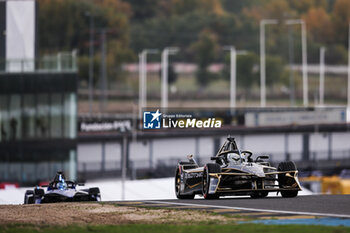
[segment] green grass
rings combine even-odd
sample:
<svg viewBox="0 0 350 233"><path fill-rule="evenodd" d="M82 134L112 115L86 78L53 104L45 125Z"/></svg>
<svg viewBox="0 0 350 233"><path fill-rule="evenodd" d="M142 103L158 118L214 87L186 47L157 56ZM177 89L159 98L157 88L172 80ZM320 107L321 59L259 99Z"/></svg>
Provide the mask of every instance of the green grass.
<svg viewBox="0 0 350 233"><path fill-rule="evenodd" d="M128 224L126 225L120 225L116 226L108 225L96 225L74 226L68 226L64 227L56 226L50 226L40 227L25 225L4 225L0 226L0 232L7 233L12 233L21 232L32 233L36 232L53 233L67 232L71 233L94 232L104 233L105 232L128 233L158 233L162 232L173 233L171 232L180 233L184 232L197 233L201 232L220 233L230 233L234 232L239 233L249 233L253 232L270 233L275 233L279 232L288 233L294 233L298 232L309 233L323 233L330 232L337 233L350 232L350 228L342 227L311 226L299 225L272 225L250 224L243 224L235 225L229 224L225 225L209 224L179 225L153 224Z"/></svg>

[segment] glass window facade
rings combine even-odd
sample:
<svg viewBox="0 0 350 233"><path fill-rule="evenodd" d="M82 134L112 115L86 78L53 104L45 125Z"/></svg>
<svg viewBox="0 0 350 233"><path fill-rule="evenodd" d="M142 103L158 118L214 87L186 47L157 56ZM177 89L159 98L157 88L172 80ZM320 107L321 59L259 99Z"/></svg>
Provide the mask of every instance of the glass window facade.
<svg viewBox="0 0 350 233"><path fill-rule="evenodd" d="M8 107L8 100L7 102L8 97L6 96L0 96L0 142L7 139L9 130L9 126Z"/></svg>
<svg viewBox="0 0 350 233"><path fill-rule="evenodd" d="M37 106L36 112L35 127L36 133L36 137L41 138L49 138L50 135L49 130L50 130L49 125L50 122L49 117L49 96L48 92L43 94L38 94L37 97L37 102L36 106Z"/></svg>
<svg viewBox="0 0 350 233"><path fill-rule="evenodd" d="M74 179L76 170L75 169L76 164L75 163L76 158L75 155L75 150L65 150L49 151L51 150L44 151L38 150L36 151L30 151L14 153L9 151L2 154L2 160L0 163L0 181L15 182L28 185L38 185L39 182L43 181L47 181L51 180L56 172L60 170L65 171L66 176Z"/></svg>
<svg viewBox="0 0 350 233"><path fill-rule="evenodd" d="M69 179L75 179L76 175L76 162L77 100L76 73L22 73L18 74L0 74L0 182L16 182L22 185L36 185L40 182L50 180L58 170L63 170Z"/></svg>
<svg viewBox="0 0 350 233"><path fill-rule="evenodd" d="M22 118L22 130L21 128L23 139L26 139L35 138L35 124L36 112L35 97L34 95L26 94L27 95L23 95L23 99Z"/></svg>
<svg viewBox="0 0 350 233"><path fill-rule="evenodd" d="M60 94L52 94L50 100L51 100L50 111L50 133L51 137L56 138L58 138L63 137L63 133L62 135L64 125L63 114L63 106L62 95Z"/></svg>
<svg viewBox="0 0 350 233"><path fill-rule="evenodd" d="M77 103L76 96L75 94L70 93L66 93L64 96L64 104L63 108L64 117L63 115L64 121L64 137L73 139L76 138L77 128L76 121L77 117L75 109L77 108L76 103Z"/></svg>
<svg viewBox="0 0 350 233"><path fill-rule="evenodd" d="M21 129L22 125L21 116L21 96L17 94L14 94L9 96L9 119L7 128L9 129L8 136L7 138L10 140L16 140L21 138Z"/></svg>
<svg viewBox="0 0 350 233"><path fill-rule="evenodd" d="M59 138L75 139L76 135L76 93L46 93L44 94L5 95L0 95L0 126L1 132L0 137L0 141L12 141L36 139Z"/></svg>

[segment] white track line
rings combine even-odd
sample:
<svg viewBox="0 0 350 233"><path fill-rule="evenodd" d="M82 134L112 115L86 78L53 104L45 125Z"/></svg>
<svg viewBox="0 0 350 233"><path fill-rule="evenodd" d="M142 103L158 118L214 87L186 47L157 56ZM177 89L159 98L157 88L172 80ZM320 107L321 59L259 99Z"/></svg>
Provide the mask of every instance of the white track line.
<svg viewBox="0 0 350 233"><path fill-rule="evenodd" d="M250 211L263 212L282 213L288 214L305 215L311 215L318 216L333 217L346 218L350 218L350 215L335 214L319 213L309 212L289 211L278 210L262 209L253 208L237 207L231 206L233 207L226 206L208 205L200 204L180 203L175 202L157 201L145 201L145 203L149 203L166 204L176 205L189 206L209 207L212 208L231 209L245 210Z"/></svg>

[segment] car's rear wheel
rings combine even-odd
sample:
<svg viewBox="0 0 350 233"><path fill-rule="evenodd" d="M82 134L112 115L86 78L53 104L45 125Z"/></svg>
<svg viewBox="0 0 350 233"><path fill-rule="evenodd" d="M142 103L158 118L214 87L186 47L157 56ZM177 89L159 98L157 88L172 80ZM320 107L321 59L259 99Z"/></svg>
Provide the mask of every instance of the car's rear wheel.
<svg viewBox="0 0 350 233"><path fill-rule="evenodd" d="M220 195L216 193L214 194L209 194L210 182L209 172L210 173L220 173L221 171L221 169L219 165L217 164L207 164L204 168L202 182L202 193L204 198L207 199L218 199Z"/></svg>
<svg viewBox="0 0 350 233"><path fill-rule="evenodd" d="M176 169L175 182L175 189L176 197L179 199L194 199L195 195L196 194L192 194L186 195L181 194L181 180L180 173L179 169Z"/></svg>
<svg viewBox="0 0 350 233"><path fill-rule="evenodd" d="M282 188L286 187L291 186L295 183L295 180L294 179L290 177L286 177L286 175L284 174L280 174L279 173L278 178L279 187ZM295 163L291 161L285 161L287 162L283 162L279 163L278 167L278 171L296 171L297 169ZM281 193L282 197L296 197L298 194L298 190L282 190Z"/></svg>
<svg viewBox="0 0 350 233"><path fill-rule="evenodd" d="M24 204L34 204L34 194L33 190L27 190L25 193L24 200Z"/></svg>

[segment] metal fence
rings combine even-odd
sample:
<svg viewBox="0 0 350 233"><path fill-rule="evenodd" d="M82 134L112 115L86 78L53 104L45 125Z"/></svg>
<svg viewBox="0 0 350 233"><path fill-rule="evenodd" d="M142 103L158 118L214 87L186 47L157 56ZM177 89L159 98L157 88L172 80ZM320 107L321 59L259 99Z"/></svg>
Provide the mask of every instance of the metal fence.
<svg viewBox="0 0 350 233"><path fill-rule="evenodd" d="M0 61L0 73L16 73L47 72L73 72L77 71L77 55L76 50L72 52L61 52L56 55L46 55L39 59L18 59L4 60Z"/></svg>
<svg viewBox="0 0 350 233"><path fill-rule="evenodd" d="M302 155L299 153L291 153L287 155L279 153L270 153L270 163L274 166L278 166L279 161L292 160L296 163L298 168L301 172L305 171L318 170L322 171L326 175L336 174L340 173L342 169L350 169L350 150L349 150L311 152L310 160L302 160ZM181 160L186 160L186 157L174 156L166 159L159 159L153 163L148 160L143 159L133 160L129 161L127 168L127 175L129 179L151 178L170 177L174 175L176 165ZM120 178L122 170L121 162L109 162L104 164L101 162L92 162L88 163L78 163L78 176L82 179L115 178ZM195 157L197 163L201 166L211 162L210 155L207 156ZM332 159L328 159L331 152ZM292 159L294 158L301 158L299 159Z"/></svg>

